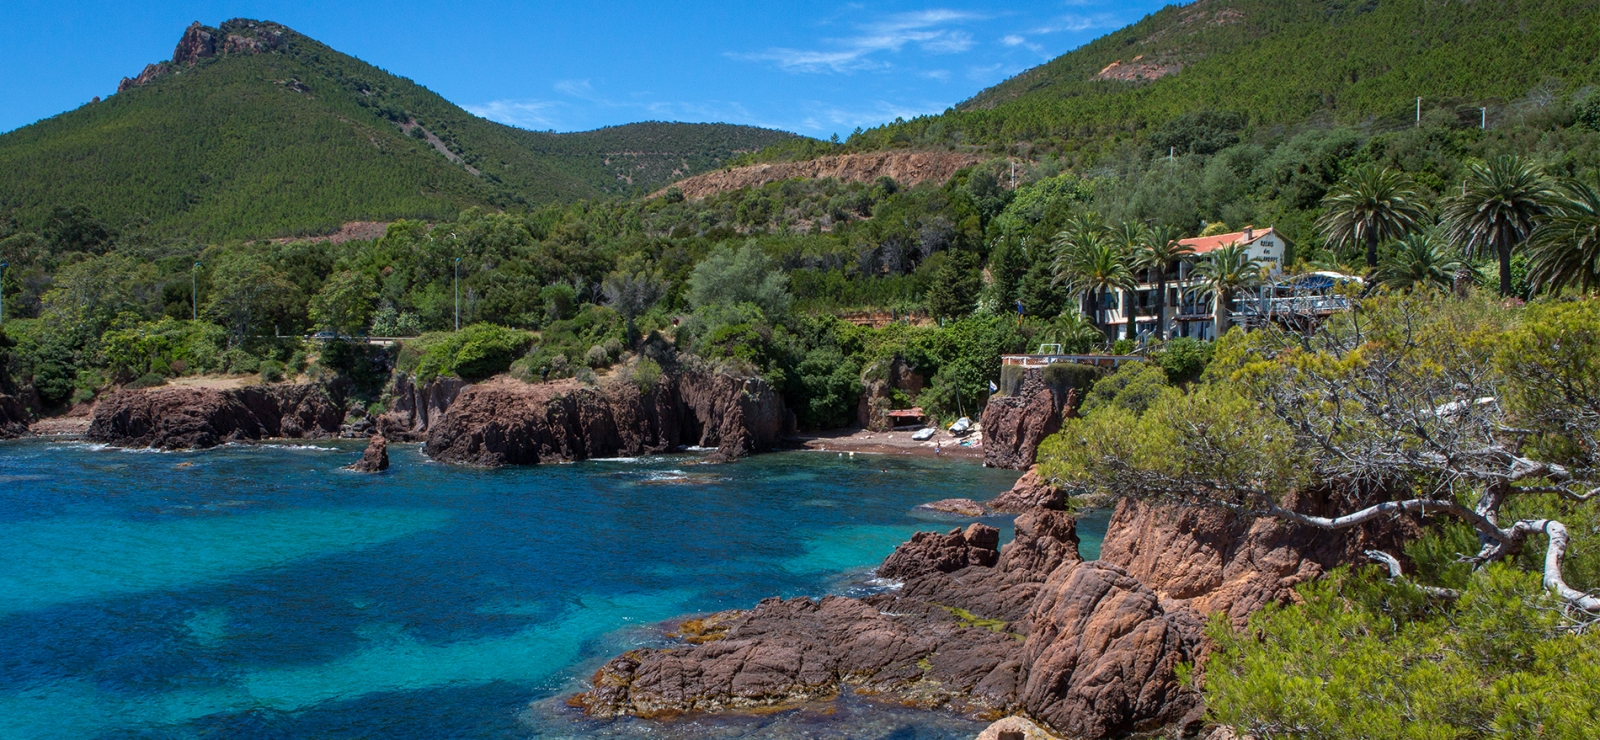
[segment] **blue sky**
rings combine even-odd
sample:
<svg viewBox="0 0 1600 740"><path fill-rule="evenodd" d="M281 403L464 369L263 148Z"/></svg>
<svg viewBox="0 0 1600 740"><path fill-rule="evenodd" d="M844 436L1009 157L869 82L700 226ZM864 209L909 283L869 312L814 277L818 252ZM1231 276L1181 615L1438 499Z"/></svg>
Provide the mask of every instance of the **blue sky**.
<svg viewBox="0 0 1600 740"><path fill-rule="evenodd" d="M414 80L479 115L524 128L572 131L643 120L718 121L774 127L820 137L947 108L984 88L1149 14L1166 3L1149 1L1057 0L1046 2L845 2L839 3L665 2L288 2L91 2L6 0L0 40L6 62L0 73L0 131L7 131L113 93L120 77L135 75L146 63L168 58L183 28L196 19L211 26L236 16L279 21L337 49Z"/></svg>

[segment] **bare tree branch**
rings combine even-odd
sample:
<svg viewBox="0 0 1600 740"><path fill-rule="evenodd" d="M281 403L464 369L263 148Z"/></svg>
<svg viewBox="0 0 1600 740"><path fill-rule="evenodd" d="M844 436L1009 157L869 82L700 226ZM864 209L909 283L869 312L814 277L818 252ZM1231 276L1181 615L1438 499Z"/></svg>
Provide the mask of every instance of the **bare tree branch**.
<svg viewBox="0 0 1600 740"><path fill-rule="evenodd" d="M1365 554L1370 558L1386 565L1390 573L1389 580L1393 583L1402 583L1430 596L1448 599L1457 599L1462 595L1458 590L1446 588L1421 585L1407 579L1403 574L1402 567L1399 561L1388 553L1378 550L1366 550Z"/></svg>

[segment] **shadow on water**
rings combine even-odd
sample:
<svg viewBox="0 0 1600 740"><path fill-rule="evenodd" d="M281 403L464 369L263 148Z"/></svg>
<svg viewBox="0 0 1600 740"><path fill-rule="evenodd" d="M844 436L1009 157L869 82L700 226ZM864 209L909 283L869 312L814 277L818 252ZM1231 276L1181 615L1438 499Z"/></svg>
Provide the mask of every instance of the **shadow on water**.
<svg viewBox="0 0 1600 740"><path fill-rule="evenodd" d="M198 453L135 452L36 440L0 444L0 448L0 738L181 737L185 738L498 737L970 738L973 721L847 697L825 705L769 714L660 722L586 720L560 702L610 655L663 640L657 624L676 615L750 606L766 596L820 595L861 589L873 566L916 530L947 530L962 523L914 516L916 504L954 496L988 499L1011 485L1017 474L939 461L785 452L712 467L691 453L484 472L427 462L414 445L393 445L391 471L367 477L338 470L360 456L361 443L229 447ZM1085 554L1099 545L1085 518Z"/></svg>

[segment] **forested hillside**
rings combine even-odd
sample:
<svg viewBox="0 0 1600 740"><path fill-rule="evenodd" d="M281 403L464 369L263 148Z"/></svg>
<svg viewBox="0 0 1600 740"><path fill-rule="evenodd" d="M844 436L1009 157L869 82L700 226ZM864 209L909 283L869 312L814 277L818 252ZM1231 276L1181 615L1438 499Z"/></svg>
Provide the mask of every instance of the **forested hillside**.
<svg viewBox="0 0 1600 740"><path fill-rule="evenodd" d="M345 221L451 217L464 207L524 208L548 202L647 192L674 179L718 166L736 154L792 137L785 133L732 125L641 123L576 134L530 132L479 119L419 85L343 54L277 24L234 19L217 28L190 27L171 62L153 65L115 96L0 136L0 211L25 223L40 223L54 205L83 206L114 226L141 220L150 232L210 239L270 237L329 232Z"/></svg>
<svg viewBox="0 0 1600 740"><path fill-rule="evenodd" d="M840 150L949 146L1012 151L1031 156L1061 154L1079 166L1090 164L1124 140L1149 140L1163 124L1189 112L1210 111L1237 116L1251 128L1296 127L1311 121L1324 125L1359 125L1380 130L1414 121L1416 97L1423 97L1423 112L1438 110L1468 125L1480 124L1480 107L1488 107L1490 127L1552 99L1578 92L1600 80L1600 4L1592 0L1311 0L1289 3L1266 0L1203 0L1185 5L1173 5L978 94L942 114L891 123L852 135ZM834 149L815 143L780 144L768 157L810 156Z"/></svg>

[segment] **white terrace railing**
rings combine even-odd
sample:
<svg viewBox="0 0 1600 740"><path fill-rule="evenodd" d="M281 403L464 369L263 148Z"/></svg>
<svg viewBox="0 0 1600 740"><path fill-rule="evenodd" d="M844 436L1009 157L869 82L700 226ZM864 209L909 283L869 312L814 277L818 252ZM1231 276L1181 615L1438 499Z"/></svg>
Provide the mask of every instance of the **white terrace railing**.
<svg viewBox="0 0 1600 740"><path fill-rule="evenodd" d="M1071 363L1114 368L1128 362L1144 361L1146 358L1136 355L1095 355L1073 354L1015 354L1017 355L1001 355L1002 364L1026 368L1038 368L1061 363Z"/></svg>

